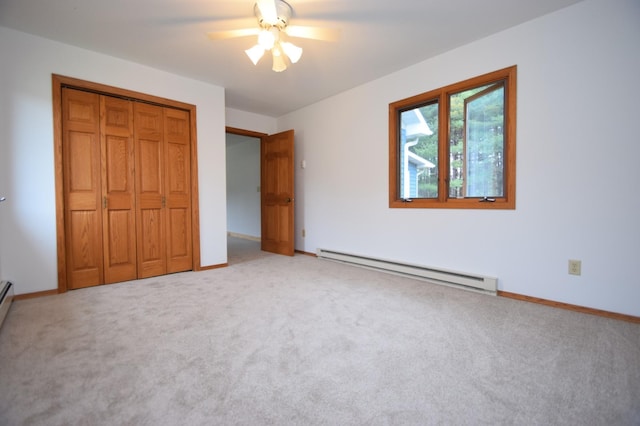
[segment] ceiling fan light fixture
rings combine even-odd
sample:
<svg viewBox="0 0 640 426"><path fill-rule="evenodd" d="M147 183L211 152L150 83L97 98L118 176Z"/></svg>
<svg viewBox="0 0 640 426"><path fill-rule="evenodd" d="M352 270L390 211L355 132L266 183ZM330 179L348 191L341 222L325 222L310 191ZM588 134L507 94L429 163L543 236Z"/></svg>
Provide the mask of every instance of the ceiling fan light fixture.
<svg viewBox="0 0 640 426"><path fill-rule="evenodd" d="M271 51L273 59L273 71L279 72L285 70L289 66L299 61L303 53L303 49L287 41L291 37L297 37L309 39L328 41L337 41L339 37L339 31L327 28L303 26L289 26L293 13L293 9L287 0L255 0L253 11L257 21L257 27L223 31L209 32L208 37L213 40L218 40L236 37L257 36L257 44L245 51L255 66L267 51Z"/></svg>
<svg viewBox="0 0 640 426"><path fill-rule="evenodd" d="M255 65L257 65L258 61L261 59L264 54L265 50L260 44L256 44L251 48L244 51L253 63Z"/></svg>
<svg viewBox="0 0 640 426"><path fill-rule="evenodd" d="M288 66L298 62L301 58L303 49L287 41L289 36L323 40L335 41L337 37L334 31L321 28L302 26L303 27L289 26L290 19L293 14L293 9L286 0L255 0L254 9L254 14L258 22L257 28L247 28L232 30L212 32L208 33L209 39L218 40L236 37L257 36L256 45L244 51L255 66L267 51L271 52L273 60L273 71L280 72L286 70Z"/></svg>
<svg viewBox="0 0 640 426"><path fill-rule="evenodd" d="M271 50L275 43L276 39L276 35L270 30L264 29L259 32L258 38L258 44L265 50Z"/></svg>
<svg viewBox="0 0 640 426"><path fill-rule="evenodd" d="M287 69L287 66L284 55L282 53L279 48L274 48L272 51L272 60L273 58L272 70L276 72L281 72Z"/></svg>
<svg viewBox="0 0 640 426"><path fill-rule="evenodd" d="M280 45L285 54L286 54L292 63L297 63L303 53L303 49L289 42L281 42Z"/></svg>

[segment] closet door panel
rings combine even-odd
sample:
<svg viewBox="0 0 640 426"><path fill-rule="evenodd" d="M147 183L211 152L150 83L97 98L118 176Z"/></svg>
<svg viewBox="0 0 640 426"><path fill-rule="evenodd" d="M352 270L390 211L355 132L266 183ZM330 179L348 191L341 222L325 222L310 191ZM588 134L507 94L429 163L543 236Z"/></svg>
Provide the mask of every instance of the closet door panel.
<svg viewBox="0 0 640 426"><path fill-rule="evenodd" d="M99 95L67 88L62 88L63 168L65 205L64 209L67 279L67 288L74 289L101 284L103 280L101 189L100 141L99 132Z"/></svg>
<svg viewBox="0 0 640 426"><path fill-rule="evenodd" d="M166 149L166 185L165 192L167 201L166 205L168 218L167 225L168 242L167 247L167 272L173 272L192 270L191 202L191 191L190 176L191 172L190 155L190 130L189 115L186 111L168 108L164 108L164 137Z"/></svg>
<svg viewBox="0 0 640 426"><path fill-rule="evenodd" d="M130 101L101 95L101 130L103 179L102 184L104 217L103 224L104 258L105 283L110 283L131 280L137 278L136 245L134 158L133 119L133 106Z"/></svg>
<svg viewBox="0 0 640 426"><path fill-rule="evenodd" d="M164 194L164 165L165 152L163 140L163 108L147 104L135 103L134 107L135 115L134 120L136 152L136 191L138 204L136 209L137 225L137 233L138 277L141 278L165 274L167 270L166 265L166 239L165 232L166 226L164 208L166 201Z"/></svg>
<svg viewBox="0 0 640 426"><path fill-rule="evenodd" d="M75 289L102 284L102 253L98 244L95 243L96 239L100 240L100 234L95 232L100 226L99 214L94 210L77 209L69 212L67 224L68 228L69 242L68 251L72 255L68 256L69 266L70 288Z"/></svg>

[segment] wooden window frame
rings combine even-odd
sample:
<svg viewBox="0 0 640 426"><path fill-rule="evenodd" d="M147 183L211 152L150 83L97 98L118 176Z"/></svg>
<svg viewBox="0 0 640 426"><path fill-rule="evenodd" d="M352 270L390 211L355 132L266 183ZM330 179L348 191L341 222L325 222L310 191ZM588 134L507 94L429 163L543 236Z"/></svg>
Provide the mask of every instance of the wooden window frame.
<svg viewBox="0 0 640 426"><path fill-rule="evenodd" d="M515 209L516 189L516 90L517 66L512 66L388 104L389 105L389 208L442 208L465 209ZM451 95L483 85L494 83L504 80L505 97L504 168L504 196L484 200L477 198L449 198L449 126L449 100ZM438 198L415 198L407 201L401 197L400 186L399 144L400 132L400 113L427 104L437 100L439 106L438 119Z"/></svg>

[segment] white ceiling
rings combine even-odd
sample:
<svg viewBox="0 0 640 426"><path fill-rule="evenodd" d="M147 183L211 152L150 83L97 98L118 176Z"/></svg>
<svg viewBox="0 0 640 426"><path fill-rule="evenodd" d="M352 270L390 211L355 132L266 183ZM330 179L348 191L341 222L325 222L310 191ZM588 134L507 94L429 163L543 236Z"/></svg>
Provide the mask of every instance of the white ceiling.
<svg viewBox="0 0 640 426"><path fill-rule="evenodd" d="M271 60L266 55L256 67L250 61L243 51L255 44L255 37L210 41L206 32L241 28L256 25L253 15L254 0L0 0L0 25L139 63L224 87L226 92L226 107L277 117L343 91L391 73L472 41L573 4L581 0L289 0L295 12L290 24L338 28L342 37L336 43L295 38L294 43L304 48L302 59L282 73L271 72Z"/></svg>

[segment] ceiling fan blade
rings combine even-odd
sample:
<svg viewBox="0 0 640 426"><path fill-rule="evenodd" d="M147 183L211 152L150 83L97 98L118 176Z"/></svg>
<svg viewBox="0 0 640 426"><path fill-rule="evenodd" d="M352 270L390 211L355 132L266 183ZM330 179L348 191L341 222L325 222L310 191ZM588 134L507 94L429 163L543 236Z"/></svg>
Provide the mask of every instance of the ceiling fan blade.
<svg viewBox="0 0 640 426"><path fill-rule="evenodd" d="M257 5L264 20L266 22L272 25L278 22L277 21L278 16L276 4L276 0L257 0Z"/></svg>
<svg viewBox="0 0 640 426"><path fill-rule="evenodd" d="M248 36L255 35L259 34L260 28L249 28L233 30L221 31L208 32L207 35L211 40L219 40L238 37L243 37Z"/></svg>
<svg viewBox="0 0 640 426"><path fill-rule="evenodd" d="M328 28L313 27L303 26L288 26L285 31L289 36L294 37L313 39L317 40L326 41L338 41L340 37L340 30L336 29Z"/></svg>

